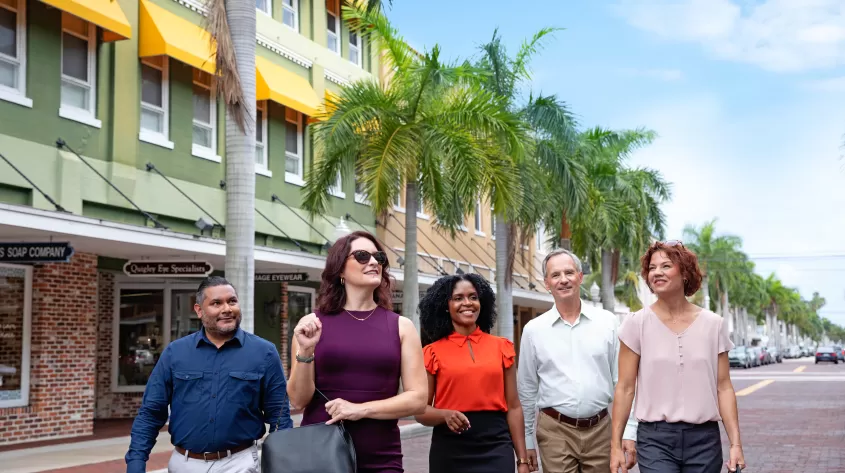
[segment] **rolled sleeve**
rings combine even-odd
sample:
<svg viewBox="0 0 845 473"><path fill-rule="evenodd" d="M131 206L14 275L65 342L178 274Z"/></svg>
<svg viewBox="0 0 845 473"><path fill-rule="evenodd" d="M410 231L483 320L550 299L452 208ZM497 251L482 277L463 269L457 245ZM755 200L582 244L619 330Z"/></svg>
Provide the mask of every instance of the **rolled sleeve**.
<svg viewBox="0 0 845 473"><path fill-rule="evenodd" d="M153 369L145 389L142 404L133 423L129 449L125 457L127 465L127 473L144 473L150 453L155 444L160 429L166 424L169 414L168 409L172 396L171 357L171 349L167 346Z"/></svg>
<svg viewBox="0 0 845 473"><path fill-rule="evenodd" d="M520 354L518 363L517 378L517 388L520 401L523 411L525 430L525 441L527 449L536 449L534 437L535 433L536 405L539 387L539 378L537 370L533 344L530 330L525 330L520 345Z"/></svg>
<svg viewBox="0 0 845 473"><path fill-rule="evenodd" d="M279 354L275 346L269 351L266 356L265 373L262 386L264 395L262 409L265 423L270 425L270 433L279 430L288 429L293 427L288 399L286 389L286 382Z"/></svg>

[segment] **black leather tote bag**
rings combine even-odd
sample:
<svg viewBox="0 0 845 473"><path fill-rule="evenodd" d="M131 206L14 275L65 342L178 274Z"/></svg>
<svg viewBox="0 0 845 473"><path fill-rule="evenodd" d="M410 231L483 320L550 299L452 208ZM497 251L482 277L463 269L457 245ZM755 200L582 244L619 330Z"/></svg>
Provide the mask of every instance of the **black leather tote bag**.
<svg viewBox="0 0 845 473"><path fill-rule="evenodd" d="M357 473L357 461L355 449L351 438L342 421L331 425L320 423L290 429L278 430L268 435L263 442L262 450L261 469L262 473ZM315 391L328 400L321 391Z"/></svg>

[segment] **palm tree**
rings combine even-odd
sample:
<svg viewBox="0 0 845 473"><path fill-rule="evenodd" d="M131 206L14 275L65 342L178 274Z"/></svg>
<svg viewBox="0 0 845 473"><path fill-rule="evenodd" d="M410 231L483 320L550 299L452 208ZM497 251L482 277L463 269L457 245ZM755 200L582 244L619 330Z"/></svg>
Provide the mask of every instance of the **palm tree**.
<svg viewBox="0 0 845 473"><path fill-rule="evenodd" d="M739 237L732 235L726 235L716 236L715 231L716 218L698 227L689 225L684 228L684 237L685 243L698 257L701 269L704 274L702 289L704 296L704 308L711 310L711 299L710 284L712 279L724 274L726 268L736 257L742 242ZM721 292L718 298L721 305Z"/></svg>
<svg viewBox="0 0 845 473"><path fill-rule="evenodd" d="M583 170L569 151L576 137L574 120L566 105L553 96L529 96L525 103L519 104L520 86L531 79L528 63L554 29L545 27L524 43L515 56L510 58L496 29L491 41L479 47L482 53L475 66L487 73L481 76L481 85L496 96L509 109L523 120L530 131L531 138L526 159L511 158L517 165L512 181L518 185L521 198L517 209L495 206L496 270L497 302L499 315L498 334L513 339L512 294L513 272L518 233L524 241L533 233L538 224L560 206L571 208L579 205L585 194ZM500 191L496 188L492 188L493 195Z"/></svg>
<svg viewBox="0 0 845 473"><path fill-rule="evenodd" d="M384 59L394 73L388 85L362 79L345 88L324 121L312 125L316 150L314 166L307 175L303 206L312 216L325 211L330 201L327 192L339 173L344 177L355 175L376 214L383 214L391 209L402 186L405 190L405 255L402 310L418 325L417 207L419 201L434 212L438 226L455 231L474 206L477 196L487 189L497 189L491 200L497 208L514 208L520 196L513 180L514 163L503 157L521 156L524 148L525 132L518 117L512 113L495 97L477 84L476 71L467 64L447 64L441 61L439 46L423 53L412 50L383 15L346 6L343 14L359 30L369 35L384 52Z"/></svg>
<svg viewBox="0 0 845 473"><path fill-rule="evenodd" d="M255 2L251 0L208 0L207 28L210 33L212 45L216 50L216 68L218 95L226 104L227 116L225 132L226 154L226 191L227 203L226 226L226 276L238 290L242 312L242 328L251 333L254 329L254 299L255 190L254 154L255 144L256 84L255 57L256 13Z"/></svg>

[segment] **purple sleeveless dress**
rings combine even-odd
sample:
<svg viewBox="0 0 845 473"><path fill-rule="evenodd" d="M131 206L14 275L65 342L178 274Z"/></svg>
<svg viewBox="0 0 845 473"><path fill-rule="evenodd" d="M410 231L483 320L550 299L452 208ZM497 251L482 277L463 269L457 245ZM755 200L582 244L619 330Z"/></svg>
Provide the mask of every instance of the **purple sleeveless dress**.
<svg viewBox="0 0 845 473"><path fill-rule="evenodd" d="M330 399L340 398L353 403L362 403L390 398L398 394L400 380L401 351L398 323L399 315L379 307L365 320L357 320L343 311L334 315L324 315L317 310L316 314L322 323L322 332L320 340L315 348L315 386ZM356 450L358 473L390 473L403 472L400 431L397 420L362 419L357 421L344 421L345 425L352 438ZM301 425L307 425L330 420L325 408L326 400L316 393L304 411ZM371 312L350 311L352 315L360 319L367 317Z"/></svg>

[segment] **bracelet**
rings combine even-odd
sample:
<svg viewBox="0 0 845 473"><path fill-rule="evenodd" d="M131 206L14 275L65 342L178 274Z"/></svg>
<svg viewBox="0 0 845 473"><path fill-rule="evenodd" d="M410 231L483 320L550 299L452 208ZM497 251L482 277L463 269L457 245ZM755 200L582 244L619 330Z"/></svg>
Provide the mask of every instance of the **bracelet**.
<svg viewBox="0 0 845 473"><path fill-rule="evenodd" d="M530 463L527 459L523 458L519 458L516 463L518 467L520 464L530 465Z"/></svg>
<svg viewBox="0 0 845 473"><path fill-rule="evenodd" d="M300 355L298 351L297 352L295 357L298 362L303 363L312 363L315 358L313 354L309 357L305 358Z"/></svg>

